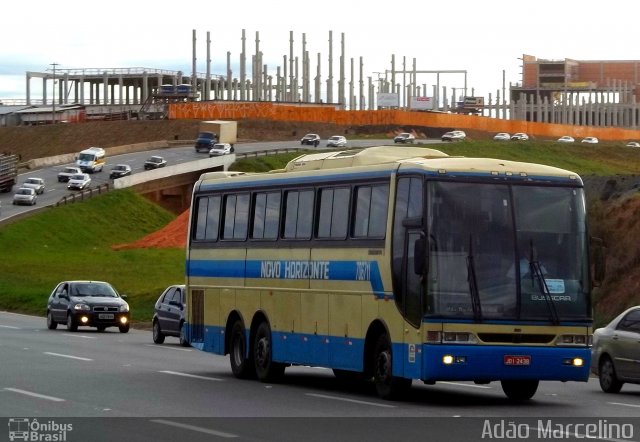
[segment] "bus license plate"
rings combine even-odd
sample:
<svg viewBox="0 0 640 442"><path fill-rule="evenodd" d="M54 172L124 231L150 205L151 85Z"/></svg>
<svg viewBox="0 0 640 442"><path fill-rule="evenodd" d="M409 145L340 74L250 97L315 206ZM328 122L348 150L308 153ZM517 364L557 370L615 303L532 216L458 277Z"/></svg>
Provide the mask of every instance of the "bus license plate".
<svg viewBox="0 0 640 442"><path fill-rule="evenodd" d="M107 320L108 319L114 319L114 314L100 314L98 315L99 319Z"/></svg>
<svg viewBox="0 0 640 442"><path fill-rule="evenodd" d="M504 364L507 365L526 366L530 365L531 359L532 358L528 355L505 355L504 358Z"/></svg>

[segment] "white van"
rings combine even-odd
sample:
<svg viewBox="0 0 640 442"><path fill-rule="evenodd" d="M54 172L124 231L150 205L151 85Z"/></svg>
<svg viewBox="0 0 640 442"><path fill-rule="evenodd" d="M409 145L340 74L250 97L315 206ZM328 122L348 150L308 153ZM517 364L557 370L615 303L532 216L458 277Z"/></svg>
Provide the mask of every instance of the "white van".
<svg viewBox="0 0 640 442"><path fill-rule="evenodd" d="M98 147L91 147L80 152L78 156L76 161L76 165L84 172L92 173L102 171L105 163L105 149Z"/></svg>

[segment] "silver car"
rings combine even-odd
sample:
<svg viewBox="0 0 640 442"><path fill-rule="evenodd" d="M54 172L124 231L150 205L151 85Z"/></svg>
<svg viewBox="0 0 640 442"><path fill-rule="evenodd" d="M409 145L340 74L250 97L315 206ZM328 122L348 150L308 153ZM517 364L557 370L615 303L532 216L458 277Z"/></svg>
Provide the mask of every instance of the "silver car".
<svg viewBox="0 0 640 442"><path fill-rule="evenodd" d="M35 205L37 197L35 189L22 187L15 192L13 199L13 205Z"/></svg>
<svg viewBox="0 0 640 442"><path fill-rule="evenodd" d="M599 377L600 386L605 393L618 393L625 382L640 384L640 305L628 309L614 319L605 327L595 330L593 337L592 358L591 371Z"/></svg>
<svg viewBox="0 0 640 442"><path fill-rule="evenodd" d="M44 193L45 187L45 182L42 178L30 177L31 178L27 178L21 187L30 188L35 190L38 195Z"/></svg>

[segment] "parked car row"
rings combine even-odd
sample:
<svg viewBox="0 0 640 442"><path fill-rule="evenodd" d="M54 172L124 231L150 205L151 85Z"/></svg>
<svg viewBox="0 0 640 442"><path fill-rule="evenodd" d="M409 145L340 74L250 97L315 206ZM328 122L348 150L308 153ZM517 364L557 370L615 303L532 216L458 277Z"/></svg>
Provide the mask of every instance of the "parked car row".
<svg viewBox="0 0 640 442"><path fill-rule="evenodd" d="M338 135L333 135L327 139L326 147L346 147L348 142L345 136ZM321 137L317 134L313 133L309 133L300 139L300 145L311 145L315 147L319 146L321 141Z"/></svg>
<svg viewBox="0 0 640 442"><path fill-rule="evenodd" d="M129 305L126 301L127 296L119 293L110 283L103 281L81 280L69 280L58 283L49 296L46 309L46 321L48 329L53 330L60 324L64 324L67 330L73 332L77 331L78 327L94 327L99 331L103 331L110 327L117 327L121 333L127 333L130 328L131 313ZM155 344L162 344L167 336L177 337L181 346L190 346L185 334L186 309L185 284L175 284L166 288L156 301L152 320L153 340Z"/></svg>
<svg viewBox="0 0 640 442"><path fill-rule="evenodd" d="M499 141L507 141L511 140L516 141L525 141L529 139L529 136L525 133L516 133L512 135L508 133L497 133L493 138L494 140Z"/></svg>

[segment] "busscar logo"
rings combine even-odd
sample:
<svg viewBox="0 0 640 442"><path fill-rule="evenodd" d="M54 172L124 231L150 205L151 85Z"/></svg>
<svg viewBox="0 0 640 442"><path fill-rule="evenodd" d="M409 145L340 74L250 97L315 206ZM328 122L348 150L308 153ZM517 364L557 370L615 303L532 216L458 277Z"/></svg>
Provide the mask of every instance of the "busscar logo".
<svg viewBox="0 0 640 442"><path fill-rule="evenodd" d="M41 422L37 419L23 418L10 418L8 422L9 440L13 442L17 440L32 442L63 442L67 441L68 433L73 430L73 425L69 423L59 423L49 419L45 422Z"/></svg>

